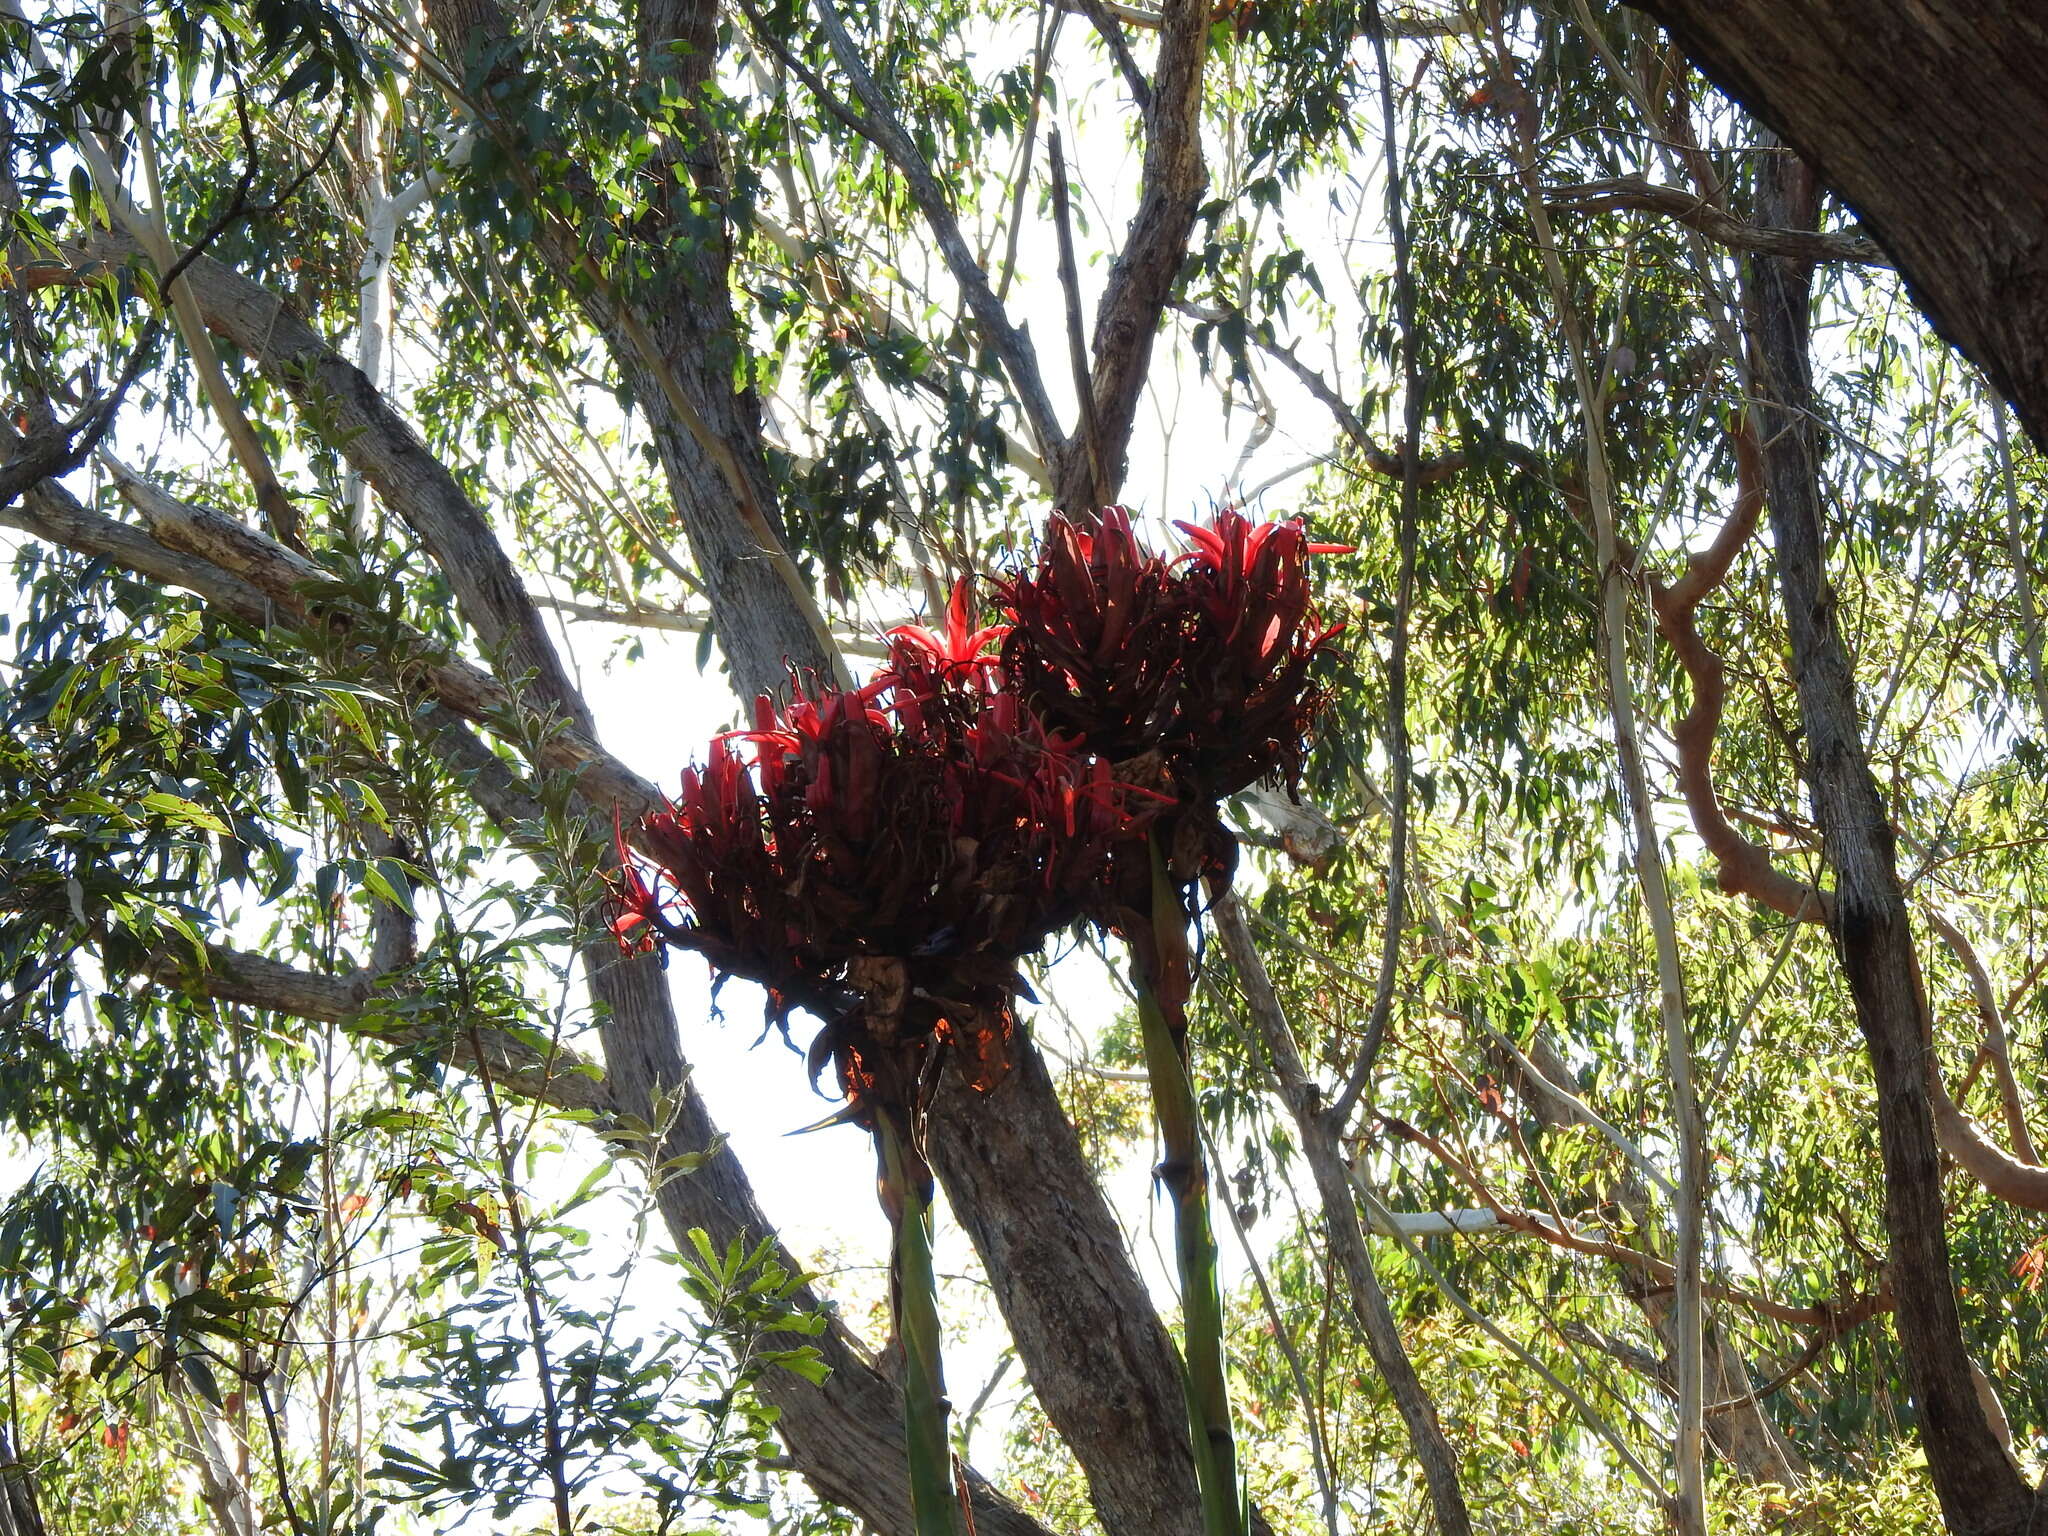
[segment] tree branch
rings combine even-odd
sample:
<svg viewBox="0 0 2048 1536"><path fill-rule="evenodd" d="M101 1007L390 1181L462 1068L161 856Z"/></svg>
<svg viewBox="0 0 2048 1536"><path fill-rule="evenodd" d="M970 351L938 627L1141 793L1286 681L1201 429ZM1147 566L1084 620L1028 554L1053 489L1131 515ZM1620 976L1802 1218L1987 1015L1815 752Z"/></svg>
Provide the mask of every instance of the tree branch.
<svg viewBox="0 0 2048 1536"><path fill-rule="evenodd" d="M1691 705L1672 731L1678 754L1677 779L1696 832L1716 861L1718 883L1725 892L1746 895L1794 921L1827 922L1827 896L1776 869L1767 849L1743 836L1726 818L1713 782L1712 753L1726 701L1725 663L1701 638L1694 618L1700 603L1723 583L1738 554L1755 532L1764 504L1761 458L1753 426L1745 416L1730 424L1729 436L1735 459L1737 490L1733 510L1707 549L1690 556L1684 574L1667 588L1653 577L1650 582L1651 607L1658 629L1688 677L1692 692ZM1628 548L1623 557L1634 564L1638 553Z"/></svg>
<svg viewBox="0 0 2048 1536"><path fill-rule="evenodd" d="M711 617L704 613L639 605L619 607L587 603L575 599L535 592L528 595L537 606L576 620L677 633L699 634L714 625ZM840 634L834 636L835 647L845 655L879 659L887 657L887 647L878 641Z"/></svg>
<svg viewBox="0 0 2048 1536"><path fill-rule="evenodd" d="M1258 327L1247 323L1246 334L1254 346L1285 369L1312 396L1329 410L1372 474L1400 482L1408 472L1409 448L1392 451L1380 444L1356 412L1319 372L1300 359L1293 345L1281 347ZM1440 483L1474 464L1478 456L1463 450L1414 461L1414 480L1421 487ZM1233 311L1179 300L1172 307L1178 313L1213 324L1230 317Z"/></svg>
<svg viewBox="0 0 2048 1536"><path fill-rule="evenodd" d="M877 297L856 285L829 248L808 240L758 208L753 215L753 229L767 240L795 267L813 269L809 287L820 303L850 306L863 326L893 341L907 343L913 352L925 351L924 339ZM1000 428L1006 462L1047 493L1053 488L1050 472L1044 459L1006 427ZM946 399L945 377L929 364L916 370L915 381L936 399Z"/></svg>
<svg viewBox="0 0 2048 1536"><path fill-rule="evenodd" d="M1132 53L1121 24L1127 21L1157 30L1161 20L1159 12L1140 12L1134 7L1108 3L1104 0L1057 0L1062 10L1083 15L1096 30L1139 110L1149 114L1152 98L1152 88Z"/></svg>
<svg viewBox="0 0 2048 1536"><path fill-rule="evenodd" d="M146 325L116 383L103 395L84 406L67 422L50 421L23 437L9 429L10 452L6 461L0 464L0 509L7 508L43 482L60 478L83 464L111 429L120 406L154 346L157 331L154 324Z"/></svg>
<svg viewBox="0 0 2048 1536"><path fill-rule="evenodd" d="M1409 11L1382 18L1383 34L1389 38L1430 38L1463 35L1474 30L1476 23L1457 14L1432 15L1419 11ZM1093 8L1100 9L1107 18L1146 30L1158 30L1163 24L1162 11L1120 0L1054 0L1061 9L1086 15Z"/></svg>
<svg viewBox="0 0 2048 1536"><path fill-rule="evenodd" d="M1965 969L1985 1032L1985 1045L1998 1087L2014 1151L2019 1159L2032 1166L2041 1163L2026 1121L2023 1096L2012 1066L2009 1041L1990 975L1977 951L1960 928L1940 912L1929 909L1929 923Z"/></svg>
<svg viewBox="0 0 2048 1536"><path fill-rule="evenodd" d="M1747 264L1745 303L1774 559L1799 703L1810 795L1834 882L1830 928L1871 1062L1885 1182L1884 1209L1897 1330L1933 1486L1950 1526L1981 1531L2018 1531L2035 1521L2039 1501L1983 1412L1957 1305L1947 1232L1948 1210L1935 1125L1939 1110L1929 1089L1931 1018L1885 801L1873 772L1826 552L1828 512L1819 481L1824 452L1811 374L1812 272L1801 263L1760 255ZM1812 227L1818 187L1811 169L1781 150L1763 155L1757 174L1759 213L1773 223Z"/></svg>
<svg viewBox="0 0 2048 1536"><path fill-rule="evenodd" d="M1326 1238L1345 1281L1349 1300L1373 1358L1394 1397L1427 1482L1440 1536L1468 1536L1471 1524L1459 1480L1457 1458L1409 1358L1387 1299L1376 1277L1333 1118L1322 1112L1322 1092L1304 1065L1291 1028L1258 953L1234 891L1218 893L1210 908L1218 938L1238 979L1254 1024L1266 1047L1280 1097L1292 1115L1320 1197ZM1411 1241L1394 1213L1368 1206L1373 1225Z"/></svg>
<svg viewBox="0 0 2048 1536"><path fill-rule="evenodd" d="M220 512L179 500L110 459L122 495L141 512L159 546L197 556L208 568L240 577L262 593L267 619L281 614L306 628L348 630L361 620L344 608L307 598L307 588L330 582L329 573L311 560ZM558 723L541 733L535 752L539 767L574 775L582 792L597 806L650 807L659 803L659 791L599 747L586 730ZM398 637L418 662L416 676L436 698L473 722L502 725L521 710L521 704L495 677L460 659L440 657L440 647L420 632L404 627ZM122 526L79 509L84 517L115 528ZM550 711L563 708L555 699L543 706ZM403 664L394 670L402 675L413 669ZM587 711L574 710L587 723Z"/></svg>
<svg viewBox="0 0 2048 1536"><path fill-rule="evenodd" d="M1668 1290L1676 1284L1676 1270L1669 1262L1646 1252L1588 1235L1552 1217L1500 1202L1480 1175L1435 1137L1395 1117L1379 1116L1380 1123L1402 1139L1422 1148L1442 1167L1473 1193L1504 1227L1539 1238L1554 1247L1592 1257L1607 1259L1640 1271L1659 1287ZM1707 1298L1739 1305L1761 1317L1800 1328L1826 1328L1845 1315L1856 1321L1890 1308L1889 1292L1881 1290L1837 1304L1791 1305L1752 1290L1709 1280L1702 1283L1702 1292Z"/></svg>
<svg viewBox="0 0 2048 1536"><path fill-rule="evenodd" d="M601 1070L566 1045L545 1053L503 1030L490 1027L448 1033L425 1024L398 1024L380 1016L372 1002L381 978L374 970L341 977L300 969L259 954L208 943L202 965L191 954L162 950L150 956L150 970L157 980L193 994L311 1020L360 1027L359 1035L402 1046L435 1043L448 1063L474 1073L480 1058L495 1082L525 1097L565 1110L608 1114L611 1105Z"/></svg>
<svg viewBox="0 0 2048 1536"><path fill-rule="evenodd" d="M1120 486L1129 443L1161 318L1176 285L1207 178L1199 135L1209 18L1208 0L1167 0L1145 117L1146 139L1138 205L1122 249L1112 263L1096 307L1091 385L1099 458L1112 491ZM1054 457L1058 501L1069 510L1080 510L1094 489L1085 441L1069 440Z"/></svg>
<svg viewBox="0 0 2048 1536"><path fill-rule="evenodd" d="M965 300L1009 376L1041 457L1052 463L1066 441L1046 390L1034 347L1010 319L966 241L942 188L898 119L829 0L814 0L820 29L863 109L858 114L840 100L823 79L782 43L748 0L742 0L756 36L805 86L826 110L875 146L903 178Z"/></svg>
<svg viewBox="0 0 2048 1536"><path fill-rule="evenodd" d="M1813 232L1750 225L1688 190L1658 185L1636 176L1546 188L1542 197L1553 212L1587 214L1626 210L1651 212L1669 216L1728 249L1823 263L1843 263L1881 267L1891 267L1890 259L1871 239L1854 232Z"/></svg>
<svg viewBox="0 0 2048 1536"><path fill-rule="evenodd" d="M1724 581L1738 553L1754 533L1764 501L1760 451L1751 424L1743 417L1730 426L1738 486L1734 510L1708 548L1690 557L1685 574L1668 587L1651 578L1651 603L1658 628L1691 681L1694 700L1672 733L1678 749L1678 781L1695 830L1716 860L1718 883L1725 892L1744 895L1795 921L1827 925L1833 921L1833 895L1777 871L1766 849L1743 836L1727 821L1713 783L1711 757L1725 702L1725 665L1699 636L1694 617L1698 605ZM1930 909L1928 922L1966 971L1985 1027L1987 1047L2018 1156L2005 1152L1948 1094L1931 1048L1926 1056L1930 1108L1938 1143L1993 1196L2024 1208L2048 1211L2048 1169L2038 1164L1993 987L1973 946L1948 918Z"/></svg>

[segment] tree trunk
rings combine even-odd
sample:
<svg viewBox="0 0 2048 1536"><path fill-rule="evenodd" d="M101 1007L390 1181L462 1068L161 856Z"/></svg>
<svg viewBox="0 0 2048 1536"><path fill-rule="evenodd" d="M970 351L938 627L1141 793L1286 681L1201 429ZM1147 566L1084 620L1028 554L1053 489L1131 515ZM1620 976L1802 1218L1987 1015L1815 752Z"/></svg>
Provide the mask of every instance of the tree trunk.
<svg viewBox="0 0 2048 1536"><path fill-rule="evenodd" d="M1926 0L1919 4L1873 4L1866 0L1630 0L1662 22L1697 66L1785 138L1848 203L1896 262L1915 299L1939 332L1984 369L1994 386L2011 400L2035 442L2048 448L2048 82L2048 9L2037 0Z"/></svg>
<svg viewBox="0 0 2048 1536"><path fill-rule="evenodd" d="M1199 1533L1201 1517L1177 1357L1125 1250L1118 1225L1087 1164L1040 1053L1026 1046L1006 1081L985 1099L950 1079L933 1109L930 1153L951 1209L974 1242L1039 1403L1084 1464L1098 1518L1107 1532Z"/></svg>
<svg viewBox="0 0 2048 1536"><path fill-rule="evenodd" d="M1956 1307L1945 1226L1946 1210L1925 1065L1931 1045L1931 1020L1896 861L1894 832L1865 750L1853 672L1836 617L1837 600L1825 567L1819 436L1814 427L1808 351L1810 266L1778 257L1758 257L1750 263L1748 316L1770 523L1804 733L1810 794L1834 883L1830 927L1870 1055L1875 1079L1896 1325L1930 1472L1949 1528L1961 1536L2017 1536L2031 1526L2036 1498L1994 1434L1982 1410ZM1812 228L1817 204L1811 175L1788 152L1766 153L1758 171L1760 219L1778 227Z"/></svg>
<svg viewBox="0 0 2048 1536"><path fill-rule="evenodd" d="M788 1371L772 1370L760 1383L761 1395L782 1414L777 1427L804 1477L820 1495L856 1513L878 1532L909 1532L913 1526L900 1387L884 1375L835 1315L825 1333L812 1340L791 1336L785 1344L818 1346L832 1372L820 1388ZM701 1099L689 1084L666 975L651 957L623 958L609 942L591 945L584 957L593 995L610 1009L602 1027L608 1079L618 1109L653 1123L657 1092L681 1093L680 1111L661 1152L665 1158L703 1150L715 1140L716 1130ZM739 1160L722 1149L693 1172L662 1183L656 1198L671 1240L686 1249L688 1231L701 1227L721 1250L736 1236L751 1245L773 1235ZM968 1469L976 1531L984 1536L1047 1536L1045 1529ZM806 1286L792 1304L815 1308L821 1299ZM779 1250L777 1260L795 1273L803 1267Z"/></svg>
<svg viewBox="0 0 2048 1536"><path fill-rule="evenodd" d="M34 1486L27 1467L18 1461L14 1446L4 1426L0 1426L0 1536L44 1536L45 1527L40 1514Z"/></svg>

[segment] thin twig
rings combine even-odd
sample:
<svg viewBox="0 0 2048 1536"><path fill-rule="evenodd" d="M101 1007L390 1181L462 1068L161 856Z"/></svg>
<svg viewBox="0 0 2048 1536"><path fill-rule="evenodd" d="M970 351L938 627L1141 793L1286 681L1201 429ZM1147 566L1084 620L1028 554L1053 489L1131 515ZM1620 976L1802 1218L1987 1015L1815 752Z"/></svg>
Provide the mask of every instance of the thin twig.
<svg viewBox="0 0 2048 1536"><path fill-rule="evenodd" d="M1398 122L1388 50L1379 0L1367 0L1367 18L1378 79L1389 224L1393 244L1396 304L1404 382L1404 435L1397 526L1398 567L1388 671L1387 743L1392 773L1388 796L1389 847L1380 968L1364 1038L1351 1073L1330 1112L1332 1126L1340 1135L1365 1091L1386 1038L1406 925L1408 844L1412 758L1408 720L1408 657L1419 538L1419 452L1424 406L1414 279L1402 180Z"/></svg>

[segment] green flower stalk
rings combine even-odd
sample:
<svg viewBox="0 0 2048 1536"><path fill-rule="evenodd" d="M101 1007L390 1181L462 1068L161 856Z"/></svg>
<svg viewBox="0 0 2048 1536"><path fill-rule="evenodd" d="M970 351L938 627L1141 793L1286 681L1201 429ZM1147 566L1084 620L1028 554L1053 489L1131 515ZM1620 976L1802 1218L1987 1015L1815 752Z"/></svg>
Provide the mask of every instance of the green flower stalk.
<svg viewBox="0 0 2048 1536"><path fill-rule="evenodd" d="M1177 1265L1182 1295L1184 1342L1183 1377L1206 1536L1243 1536L1249 1529L1249 1508L1239 1480L1229 1398L1218 1252L1209 1210L1209 1172L1203 1148L1190 1061L1184 1003L1190 978L1184 914L1157 840L1149 840L1152 877L1151 935L1158 976L1149 975L1142 960L1134 967L1141 1036L1163 1157L1155 1172L1174 1204Z"/></svg>
<svg viewBox="0 0 2048 1536"><path fill-rule="evenodd" d="M912 1510L916 1536L961 1536L960 1505L953 1463L941 1358L941 1327L932 1251L932 1174L907 1129L884 1111L876 1119L881 1199L892 1226L891 1306L895 1330L904 1352L903 1393Z"/></svg>

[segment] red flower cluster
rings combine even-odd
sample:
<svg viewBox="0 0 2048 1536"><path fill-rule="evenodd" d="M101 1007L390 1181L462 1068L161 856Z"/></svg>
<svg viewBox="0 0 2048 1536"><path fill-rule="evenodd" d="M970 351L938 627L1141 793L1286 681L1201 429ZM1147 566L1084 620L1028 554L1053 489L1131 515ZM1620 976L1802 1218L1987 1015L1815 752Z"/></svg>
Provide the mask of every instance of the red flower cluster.
<svg viewBox="0 0 2048 1536"><path fill-rule="evenodd" d="M1317 621L1304 559L1336 547L1310 544L1297 523L1255 525L1231 510L1188 532L1196 547L1173 561L1143 549L1120 508L1086 526L1053 518L1037 569L1000 587L1011 625L975 628L965 584L955 589L943 635L915 625L892 629L886 667L859 691L802 690L780 711L761 699L753 729L714 740L705 768L684 773L682 797L641 824L642 865L621 845L615 930L629 947L683 946L767 988L778 1020L800 1006L828 1021L811 1051L814 1073L833 1060L854 1119L884 1108L917 1122L942 1049L955 1053L970 1084L992 1089L1007 1066L1018 960L1079 916L1116 921L1118 881L1149 881L1148 821L1180 807L1213 824L1213 803L1262 777L1296 779L1319 698L1308 669L1338 630Z"/></svg>
<svg viewBox="0 0 2048 1536"><path fill-rule="evenodd" d="M935 1046L957 1049L970 1083L991 1089L1006 1069L1018 959L1096 904L1112 844L1133 834L1129 807L1145 797L1113 781L1107 764L1053 736L1004 688L988 643L1001 632L969 630L965 589L956 593L946 636L907 626L892 633L890 664L860 692L801 693L782 711L760 700L755 728L714 741L706 769L685 773L682 797L641 827L653 869L643 874L623 848L616 929L627 943L662 942L703 952L718 970L760 982L779 1015L802 1005L829 1021L812 1050L814 1071L833 1059L852 1104L913 1110L922 1100Z"/></svg>
<svg viewBox="0 0 2048 1536"><path fill-rule="evenodd" d="M1086 527L1056 515L1049 523L1037 568L1002 585L1000 593L1012 622L1001 657L1012 684L1048 725L1121 765L1154 756L1183 802L1212 805L1262 779L1298 782L1310 727L1323 698L1308 676L1313 663L1343 627L1320 623L1306 569L1308 555L1348 552L1349 546L1310 543L1299 522L1254 523L1233 509L1220 512L1209 528L1180 522L1195 548L1173 560L1143 547L1123 509L1111 508Z"/></svg>

